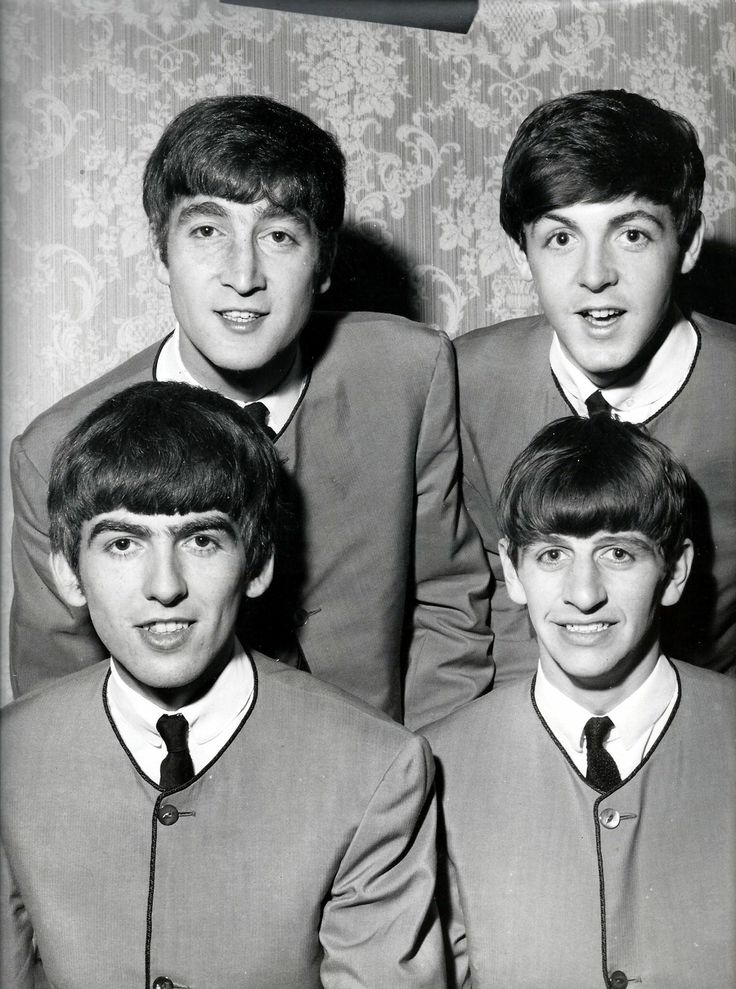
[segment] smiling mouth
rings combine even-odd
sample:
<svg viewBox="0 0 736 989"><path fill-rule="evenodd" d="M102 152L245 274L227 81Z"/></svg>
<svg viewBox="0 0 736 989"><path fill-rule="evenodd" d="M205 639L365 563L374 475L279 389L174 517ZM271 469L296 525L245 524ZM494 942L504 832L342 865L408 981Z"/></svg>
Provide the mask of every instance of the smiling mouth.
<svg viewBox="0 0 736 989"><path fill-rule="evenodd" d="M244 325L261 318L267 314L254 312L235 310L219 311L219 315L226 320L235 324Z"/></svg>
<svg viewBox="0 0 736 989"><path fill-rule="evenodd" d="M625 314L626 310L615 308L608 308L592 309L587 309L579 310L578 313L585 321L594 326L608 326Z"/></svg>
<svg viewBox="0 0 736 989"><path fill-rule="evenodd" d="M576 634L591 635L605 631L612 626L612 622L598 622L594 623L587 623L583 624L573 623L561 623L563 628L568 632Z"/></svg>

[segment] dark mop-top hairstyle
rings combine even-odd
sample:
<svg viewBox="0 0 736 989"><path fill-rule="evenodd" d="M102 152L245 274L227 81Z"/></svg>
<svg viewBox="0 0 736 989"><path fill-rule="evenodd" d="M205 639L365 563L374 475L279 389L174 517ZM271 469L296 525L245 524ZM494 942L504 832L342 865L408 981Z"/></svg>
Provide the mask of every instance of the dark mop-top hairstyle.
<svg viewBox="0 0 736 989"><path fill-rule="evenodd" d="M597 90L574 93L545 102L532 111L522 123L508 151L503 168L499 213L504 231L524 249L524 227L552 210L583 202L612 202L631 194L671 208L681 247L686 247L696 227L706 172L695 129L686 118L640 95L622 90Z"/></svg>
<svg viewBox="0 0 736 989"><path fill-rule="evenodd" d="M558 419L544 427L514 461L502 486L498 504L499 525L503 536L509 540L509 555L516 566L519 549L555 534L588 537L600 531L638 531L649 537L660 549L668 568L675 563L689 530L688 475L666 446L638 426L601 415L589 418L573 417Z"/></svg>
<svg viewBox="0 0 736 989"><path fill-rule="evenodd" d="M186 108L168 124L146 164L143 182L143 204L164 264L167 260L166 244L171 210L179 198L206 195L249 205L265 198L271 205L312 224L320 244L317 281L328 276L345 207L345 159L335 139L306 115L274 100L256 94L207 97Z"/></svg>
<svg viewBox="0 0 736 989"><path fill-rule="evenodd" d="M246 557L245 581L258 575L273 551L280 517L279 465L274 445L243 409L216 392L180 383L145 382L131 387L107 399L67 434L55 451L51 469L48 498L51 550L62 553L77 574L79 563L80 537L83 523L100 514L121 509L138 514L171 515L218 510L228 515L242 536Z"/></svg>

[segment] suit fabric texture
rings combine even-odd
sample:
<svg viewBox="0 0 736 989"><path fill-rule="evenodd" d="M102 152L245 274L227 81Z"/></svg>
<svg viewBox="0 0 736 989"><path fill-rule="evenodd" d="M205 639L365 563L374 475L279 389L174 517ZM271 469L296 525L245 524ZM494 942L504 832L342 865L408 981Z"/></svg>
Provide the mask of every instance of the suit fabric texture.
<svg viewBox="0 0 736 989"><path fill-rule="evenodd" d="M608 989L641 984L649 989L720 989L735 983L736 961L736 682L710 671L674 661L680 681L680 699L664 731L638 768L608 794L600 794L578 771L535 708L530 680L509 682L424 732L435 752L441 810L438 898L447 940L450 985L486 989L496 987Z"/></svg>
<svg viewBox="0 0 736 989"><path fill-rule="evenodd" d="M272 619L269 626L298 634L300 658L312 673L354 694L413 728L433 721L485 691L493 678L488 621L489 573L478 534L463 508L460 488L454 351L446 336L407 320L373 314L315 314L300 338L310 381L292 416L275 441L293 490L294 513L302 540L277 557L277 576L270 601L294 601L287 615ZM13 567L15 594L11 619L11 676L16 696L46 680L79 669L106 656L83 609L70 609L57 596L48 564L47 484L53 449L70 428L111 394L155 375L157 344L65 399L37 418L12 444L11 475L14 496ZM270 654L284 654L246 630L243 637Z"/></svg>
<svg viewBox="0 0 736 989"><path fill-rule="evenodd" d="M671 402L645 424L650 434L667 445L686 466L694 482L692 533L697 556L684 596L677 605L663 610L662 638L665 650L697 665L736 675L736 387L736 327L695 313L690 318L699 338L699 348L690 376ZM555 419L575 414L550 370L549 353L553 332L543 315L510 321L472 331L456 341L458 368L465 503L482 537L494 578L491 606L497 685L509 679L533 674L539 651L525 607L513 603L507 594L498 552L499 529L495 508L502 483L514 459L544 425Z"/></svg>
<svg viewBox="0 0 736 989"><path fill-rule="evenodd" d="M377 986L435 989L444 985L441 937L434 907L435 816L432 757L426 742L357 700L307 674L256 655L257 699L232 739L188 785L165 793L139 770L109 720L104 699L108 664L99 664L30 693L2 712L2 824L3 868L1 984L8 989L33 989L33 933L52 989L113 985L148 989L161 976L182 987L284 989L344 989Z"/></svg>

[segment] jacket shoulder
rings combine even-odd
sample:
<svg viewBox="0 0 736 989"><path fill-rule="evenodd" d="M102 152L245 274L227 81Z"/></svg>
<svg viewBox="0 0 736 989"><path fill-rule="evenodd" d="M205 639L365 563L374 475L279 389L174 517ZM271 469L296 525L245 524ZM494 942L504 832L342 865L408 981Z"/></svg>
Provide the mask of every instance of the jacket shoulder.
<svg viewBox="0 0 736 989"><path fill-rule="evenodd" d="M31 461L44 473L51 460L55 447L71 428L108 397L136 383L152 379L155 363L162 341L150 346L95 380L66 396L35 418L26 429L14 442L15 448L22 448Z"/></svg>

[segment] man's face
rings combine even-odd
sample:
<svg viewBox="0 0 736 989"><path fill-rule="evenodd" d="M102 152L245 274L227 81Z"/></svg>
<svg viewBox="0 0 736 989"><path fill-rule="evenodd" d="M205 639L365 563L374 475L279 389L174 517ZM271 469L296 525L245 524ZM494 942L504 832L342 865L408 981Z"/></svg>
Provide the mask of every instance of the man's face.
<svg viewBox="0 0 736 989"><path fill-rule="evenodd" d="M199 383L233 397L258 398L277 383L293 359L295 342L310 316L315 292L326 291L330 279L315 283L320 250L317 235L308 223L276 209L264 200L249 205L202 195L178 200L172 210L169 224L166 265L154 245L157 278L169 287L173 308L181 329L181 355L186 367ZM233 381L238 381L241 393L233 393Z"/></svg>
<svg viewBox="0 0 736 989"><path fill-rule="evenodd" d="M546 675L564 693L579 701L591 692L608 691L610 697L625 698L644 681L658 660L658 612L660 605L674 604L679 598L689 571L692 549L688 542L677 565L668 573L660 549L643 532L601 532L589 537L550 535L520 549L516 568L507 556L505 540L500 547L508 588L513 600L528 606L530 619L538 637L541 665Z"/></svg>
<svg viewBox="0 0 736 989"><path fill-rule="evenodd" d="M678 273L690 271L697 259L702 237L702 224L685 253L680 246L670 207L631 195L613 202L578 203L551 211L525 227L526 251L512 243L513 256L523 276L533 280L544 313L555 331L566 355L596 386L605 387L650 358L661 341L660 332L666 329L671 310L673 284Z"/></svg>
<svg viewBox="0 0 736 989"><path fill-rule="evenodd" d="M245 553L241 536L228 516L218 511L189 513L184 515L139 515L122 509L96 516L81 527L79 587L98 635L127 676L128 682L144 695L173 710L195 697L223 667L232 653L234 628L242 593L256 596L267 587L271 572L247 584L244 579ZM62 565L69 580L70 567L57 557L55 567Z"/></svg>

